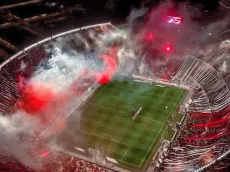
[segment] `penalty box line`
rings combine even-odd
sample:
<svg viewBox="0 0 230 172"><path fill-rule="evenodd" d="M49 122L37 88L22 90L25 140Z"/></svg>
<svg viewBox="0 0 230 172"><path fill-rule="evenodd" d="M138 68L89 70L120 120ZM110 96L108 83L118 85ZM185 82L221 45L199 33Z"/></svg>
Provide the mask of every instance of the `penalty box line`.
<svg viewBox="0 0 230 172"><path fill-rule="evenodd" d="M183 94L183 91L180 95L180 97L179 95L175 104L174 102L174 105L171 110L168 116L168 118L174 109L177 104L178 106L178 103L181 98Z"/></svg>
<svg viewBox="0 0 230 172"><path fill-rule="evenodd" d="M151 121L158 122L158 123L162 123L163 126L162 127L157 136L150 147L149 151L148 152L144 158L143 159L141 164L140 165L136 165L131 163L129 163L125 161L123 161L123 159L127 153L130 147L131 147L130 145L119 142L117 142L128 146L129 146L128 148L121 159L118 161L124 162L122 163L126 163L132 165L136 167L141 167L141 166L149 153L150 152L153 145L161 132L162 129L166 122L164 123L160 121L149 119L151 118L147 118L145 117L139 116L139 117L147 119ZM99 105L95 104L91 104L93 105L108 109L112 110L116 110L115 109L106 107ZM105 138L94 134L91 135L93 135L103 138ZM155 128L153 128L151 132L151 135L154 129ZM124 111L122 111L118 110L118 111L122 112ZM128 113L126 112L124 112L124 113ZM92 133L88 133L90 134ZM105 139L107 139L106 137ZM116 142L115 140L114 142Z"/></svg>
<svg viewBox="0 0 230 172"><path fill-rule="evenodd" d="M125 88L124 89L138 93L140 93L138 91L130 89L125 86L125 83L123 83L121 87L121 88ZM163 96L152 94L146 93L147 95L154 96L159 98L163 97ZM155 82L151 82L156 86L152 86L152 88L156 88L154 87L157 86ZM146 84L150 84L153 85L151 83L147 82L142 82ZM168 89L168 87L165 88ZM171 85L170 84L170 86L171 86ZM116 90L117 90L117 89L116 88ZM118 91L119 91L119 90L118 89Z"/></svg>
<svg viewBox="0 0 230 172"><path fill-rule="evenodd" d="M116 141L115 139L111 140L105 137L104 137L100 135L104 135L102 134L99 135L87 132L84 132L84 133L98 137L104 139L114 142L120 144L127 146L129 148L127 148L125 153L124 153L122 157L119 161L123 161L122 160L130 148L131 146L128 144ZM108 136L112 138L114 137L107 135Z"/></svg>
<svg viewBox="0 0 230 172"><path fill-rule="evenodd" d="M96 135L91 133L85 132L86 133L90 135L91 135L101 138L112 141L116 143L122 144L128 146L128 148L127 148L125 153L123 154L122 158L117 161L119 161L124 163L129 164L136 167L140 167L143 163L142 161L141 165L138 165L140 166L124 161L123 160L124 156L125 157L131 146L127 144L123 143L113 140L111 140L105 137L99 136L101 135ZM106 150L110 152L109 153L112 151L108 150Z"/></svg>
<svg viewBox="0 0 230 172"><path fill-rule="evenodd" d="M137 165L124 161L122 161L122 160L128 151L128 149L126 152L123 157L120 161L127 164L137 167L141 167L146 159L146 158L150 152L154 144L158 138L158 137L160 134L165 125L166 121L162 126L159 132L158 133L158 134L154 140L149 148L149 149L145 156L142 160L140 164L141 165ZM154 129L153 127L151 134L152 134L152 133Z"/></svg>
<svg viewBox="0 0 230 172"><path fill-rule="evenodd" d="M141 93L135 90L131 89L130 89L126 87L122 86L121 88L128 90L132 92L134 92L139 94ZM146 95L153 96L160 98L161 96L153 94L146 93ZM120 91L120 90L115 89L115 90Z"/></svg>

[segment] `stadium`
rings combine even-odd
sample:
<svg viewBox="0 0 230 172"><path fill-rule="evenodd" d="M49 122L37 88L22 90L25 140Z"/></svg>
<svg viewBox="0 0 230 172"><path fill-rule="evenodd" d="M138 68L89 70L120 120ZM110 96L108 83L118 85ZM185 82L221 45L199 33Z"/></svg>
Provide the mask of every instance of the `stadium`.
<svg viewBox="0 0 230 172"><path fill-rule="evenodd" d="M145 59L141 59L139 48L127 33L109 23L104 23L80 28L68 31L51 37L36 43L22 50L1 64L0 76L1 80L0 109L3 114L14 114L21 111L39 119L43 125L36 129L36 133L25 143L39 145L36 150L42 158L46 171L57 171L61 166L63 171L133 171L202 171L208 169L223 170L229 163L228 155L230 151L229 142L230 135L229 126L229 103L230 99L228 70L221 69L226 62L230 45L228 40L214 45L198 57L190 56L179 61L176 68L170 68L170 63L166 66L167 72L149 70L152 66L146 63ZM70 62L67 69L65 61L66 57ZM54 75L54 69L58 71L58 75ZM51 92L49 88L56 88ZM129 61L128 66L124 61ZM69 91L63 93L63 89Z"/></svg>

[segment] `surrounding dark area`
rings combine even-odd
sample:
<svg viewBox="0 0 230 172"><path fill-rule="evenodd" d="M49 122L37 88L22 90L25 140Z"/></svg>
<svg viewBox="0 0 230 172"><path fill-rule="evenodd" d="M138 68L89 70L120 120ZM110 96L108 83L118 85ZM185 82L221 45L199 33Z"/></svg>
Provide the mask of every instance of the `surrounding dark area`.
<svg viewBox="0 0 230 172"><path fill-rule="evenodd" d="M58 33L67 30L86 25L109 21L115 24L123 24L132 9L143 7L153 8L161 2L160 0L85 0L11 0L7 1L0 1L0 59L2 61L8 58L19 50L41 39ZM199 6L199 10L205 11L210 13L217 12L219 5L219 0L191 0L187 1L183 0L170 0L176 6L180 3L187 2L193 6Z"/></svg>

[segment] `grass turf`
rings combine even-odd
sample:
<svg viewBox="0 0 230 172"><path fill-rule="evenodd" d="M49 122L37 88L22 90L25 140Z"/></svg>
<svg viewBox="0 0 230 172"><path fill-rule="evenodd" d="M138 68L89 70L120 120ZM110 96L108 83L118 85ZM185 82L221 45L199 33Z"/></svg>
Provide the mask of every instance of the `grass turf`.
<svg viewBox="0 0 230 172"><path fill-rule="evenodd" d="M104 150L105 156L115 159L119 163L132 167L141 167L146 160L147 160L157 141L161 135L167 119L171 114L175 112L182 97L185 90L180 88L153 83L138 82L131 79L128 81L114 81L106 85L100 86L88 101L84 105L80 123L80 130L77 134L78 138L84 138L83 141L84 148L88 147ZM133 114L140 106L142 109L136 118L132 120Z"/></svg>

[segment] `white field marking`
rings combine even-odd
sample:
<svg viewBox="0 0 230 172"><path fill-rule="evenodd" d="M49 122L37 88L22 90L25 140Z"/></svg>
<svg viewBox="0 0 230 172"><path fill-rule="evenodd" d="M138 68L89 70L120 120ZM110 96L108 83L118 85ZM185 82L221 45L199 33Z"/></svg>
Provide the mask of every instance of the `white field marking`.
<svg viewBox="0 0 230 172"><path fill-rule="evenodd" d="M123 159L127 153L130 147L128 147L128 148L124 154L123 155L121 159L122 161Z"/></svg>
<svg viewBox="0 0 230 172"><path fill-rule="evenodd" d="M112 136L105 134L98 134L98 136L103 136L101 137L106 136L110 138L111 138L112 141L116 141L115 140Z"/></svg>
<svg viewBox="0 0 230 172"><path fill-rule="evenodd" d="M158 85L158 84L155 86L162 87L166 87L163 85Z"/></svg>
<svg viewBox="0 0 230 172"><path fill-rule="evenodd" d="M160 98L164 97L165 94L168 88L166 88L166 89L163 96L161 96L153 94L148 94L146 95L154 96ZM136 91L129 89L125 87L123 87L123 85L126 83L123 83L123 84L121 87L130 91L136 92ZM100 106L99 104L90 103L92 104ZM112 90L120 91L122 90L114 89ZM154 116L155 114L155 112L151 112L153 113ZM101 106L101 107L105 107L103 106ZM157 108L156 112L158 110ZM128 112L123 112L125 113L126 113ZM139 93L138 91L137 93ZM142 106L141 104L140 106ZM105 108L107 108L106 106ZM124 111L120 111L122 112ZM108 96L108 98L109 98L109 97ZM162 100L161 99L161 101L162 101ZM110 107L110 109L111 109L111 108ZM157 120L156 119L156 121L157 121Z"/></svg>
<svg viewBox="0 0 230 172"><path fill-rule="evenodd" d="M170 112L168 118L172 112L174 108L177 104L181 97L183 93L183 91L180 95L179 97L178 95L178 98L176 102L176 104L175 102Z"/></svg>
<svg viewBox="0 0 230 172"><path fill-rule="evenodd" d="M112 137L108 135L106 135L112 138L113 140L112 141L116 143L122 144L128 146L127 150L126 149L126 153L129 148L130 148L130 145L115 141L116 140ZM93 103L90 103L95 106L95 105L103 108L111 109L115 111L115 109L105 107L105 106L98 105ZM99 136L101 135L96 135L91 133L85 132L86 133L91 134L89 135L94 135L94 136L103 138L108 140L110 140L105 137ZM107 85L100 91L96 97L100 94L102 93L102 91L110 84ZM104 135L106 134L101 134ZM125 111L124 113L126 113ZM114 114L115 116L115 113ZM101 122L102 124L102 121Z"/></svg>
<svg viewBox="0 0 230 172"><path fill-rule="evenodd" d="M111 83L108 84L103 88L102 89L95 97L96 98L97 97L103 92L106 87L107 89L107 86ZM99 124L101 124L103 122L101 121ZM92 105L94 104L92 103L91 103Z"/></svg>
<svg viewBox="0 0 230 172"><path fill-rule="evenodd" d="M118 110L111 108L100 105L92 103L90 103L94 106L96 106L108 109L115 111L123 112L123 113L127 113L129 112L124 112L124 111ZM144 118L145 118L152 121L161 122L161 123L163 122L155 120L148 118L144 117L140 115L139 117ZM116 117L121 118L123 117L120 117L116 115L115 114ZM131 118L131 117L130 116L130 118Z"/></svg>
<svg viewBox="0 0 230 172"><path fill-rule="evenodd" d="M153 143L150 148L150 150L149 150L141 164L138 166L134 164L133 164L123 161L123 159L128 151L131 146L130 145L115 141L113 142L115 142L126 145L126 146L130 146L128 148L124 154L122 158L122 159L118 160L120 161L124 163L125 163L138 167L140 167L143 163L152 147L152 146L155 142L157 140L155 139ZM163 123L163 127L165 123L164 123L160 121L155 120L148 118L140 116L139 117L147 119L151 121L157 122L159 123ZM110 109L115 111L115 109L106 107L99 105L95 104L91 104L94 105L104 108ZM102 136L99 136L94 134L88 133L95 136L101 137ZM156 138L158 137L158 136L162 129L161 129L158 134ZM152 133L154 129L153 127L151 134L152 134ZM104 137L103 137L102 138L108 139ZM120 111L119 109L118 111ZM121 112L123 112L122 110ZM126 113L125 111L124 113Z"/></svg>
<svg viewBox="0 0 230 172"><path fill-rule="evenodd" d="M153 145L161 132L161 130L162 130L164 126L167 121L167 119L165 122L158 133L158 134L151 146L148 152L145 157L142 161L141 165L139 167L141 166L149 153L150 152ZM168 114L170 115L173 109L177 103L175 103L170 113ZM182 92L177 101L178 102L183 92Z"/></svg>
<svg viewBox="0 0 230 172"><path fill-rule="evenodd" d="M119 160L120 161L126 164L128 164L136 167L140 167L142 164L138 166L138 165L133 164L125 161Z"/></svg>
<svg viewBox="0 0 230 172"><path fill-rule="evenodd" d="M145 81L138 80L135 80L133 81L141 82L149 84L153 84L152 85L154 84L155 86L162 87L162 88L167 86L163 85L156 84L154 81L143 80ZM139 92L128 88L124 86L125 83L123 83L123 84L121 87L128 90L139 93ZM145 93L148 95L153 96L160 97L162 97L154 94L151 94ZM171 87L173 86L171 85L170 85ZM153 85L152 87L154 88Z"/></svg>
<svg viewBox="0 0 230 172"><path fill-rule="evenodd" d="M159 104L158 109L154 112L153 113L154 116L157 110L158 112L159 107L163 100L162 98L164 97L169 88L168 86L162 96L157 95L153 94L146 94L152 96L157 96L155 97L161 98L161 100ZM128 89L124 87L122 88L132 91L136 92L134 90ZM158 120L153 120L156 121ZM158 122L160 122L159 120Z"/></svg>
<svg viewBox="0 0 230 172"><path fill-rule="evenodd" d="M123 159L130 148L131 146L129 144L123 143L113 140L112 139L113 142L124 145L128 146L128 148L127 148L125 153L123 155L121 159L118 160L125 163L128 163L126 162L121 160ZM84 133L86 133L90 135L91 135L105 139L110 140L105 137L102 137L102 136L90 133L86 132ZM132 165L136 166L137 165L131 164ZM111 152L108 150L107 150L107 151ZM97 149L99 149L98 147ZM137 167L139 167L138 165Z"/></svg>
<svg viewBox="0 0 230 172"><path fill-rule="evenodd" d="M144 83L148 84L152 84L152 82L150 81L139 80L135 80L133 81Z"/></svg>
<svg viewBox="0 0 230 172"><path fill-rule="evenodd" d="M158 111L161 104L162 104L163 98L166 94L166 92L167 92L169 88L167 87L163 95L159 97L161 97L161 100L156 111ZM154 112L154 114L155 114L155 113Z"/></svg>
<svg viewBox="0 0 230 172"><path fill-rule="evenodd" d="M130 145L125 143L119 142L115 140L111 140L105 137L91 133L87 132L84 132L84 133L98 137L111 141L119 144L125 145L129 147L130 147Z"/></svg>
<svg viewBox="0 0 230 172"><path fill-rule="evenodd" d="M166 122L165 120L165 122L162 126L159 132L158 133L158 134L153 142L150 147L147 154L146 155L142 161L142 163L137 167L140 167L143 163L147 156L151 150L153 145L161 132L161 131L163 128ZM165 95L168 90L168 89L167 87L162 97L162 99ZM159 102L159 106L160 106L163 100L163 98L160 103ZM151 135L153 131L152 129L150 136ZM159 108L158 106L158 108L157 111Z"/></svg>
<svg viewBox="0 0 230 172"><path fill-rule="evenodd" d="M128 88L124 86L125 84L124 82L121 87L122 88L126 89L130 91L132 91L138 93L139 93L139 92ZM148 84L152 84L152 82L148 81L142 81L138 80L139 82L143 82ZM160 97L160 96L152 94L145 93L148 95L153 96ZM136 79L135 81L137 81ZM153 86L152 85L152 87L153 87ZM119 90L118 89L118 91L119 91Z"/></svg>
<svg viewBox="0 0 230 172"><path fill-rule="evenodd" d="M145 157L142 161L142 163L138 166L134 164L123 161L122 160L128 151L128 150L130 147L130 145L115 141L114 142L126 145L127 146L129 146L122 158L121 160L118 160L124 163L129 164L133 166L140 167L143 163L147 156L151 150L153 145L156 141L156 140L161 132L161 131L163 128L166 122L165 122L162 127L158 133L158 134L154 141L150 147L148 152ZM93 104L92 102L92 106L93 105L105 108L110 109L115 111L115 110L116 109L105 107L97 104ZM164 96L151 95L150 93L149 95L158 97L162 97L163 98L168 90L168 89L167 87L163 95ZM155 120L150 119L145 117L140 116L138 117L146 118L146 119L158 122L163 123L163 122ZM124 83L122 86L123 89L124 88L128 90L133 91L135 92L136 91L128 89L124 87L123 87ZM178 98L177 102L178 102L183 92L182 92L180 96ZM95 135L90 133L87 133L98 137L100 137L100 136ZM121 112L126 113L128 112L121 111ZM101 138L107 139L108 138L101 137ZM161 104L163 100L161 100L161 103L159 105ZM120 111L121 110L116 110L116 111ZM174 104L174 105L175 106L177 103ZM173 111L174 106L172 109ZM160 86L159 84L158 86Z"/></svg>
<svg viewBox="0 0 230 172"><path fill-rule="evenodd" d="M140 167L143 163L149 153L150 152L153 145L158 137L166 122L165 122L162 127L154 141L151 146L148 152L140 165L138 166L134 164L123 161L122 160L128 151L128 150L130 147L130 145L124 143L118 142L114 140L113 142L114 142L128 146L127 150L126 151L121 160L118 160L124 163L129 164L133 166ZM110 109L115 111L119 111L124 113L128 113L123 111L112 109L114 108L110 108L103 106L97 104L91 103L92 105L97 106L104 108ZM167 87L163 95L164 96L160 96L148 94L149 95L158 97L162 97L163 98L168 90L168 89ZM139 117L148 119L149 120L158 122L162 123L164 122L159 121L144 117L140 116ZM104 137L99 136L94 134L88 133L89 134L99 137L109 140L110 139L108 139ZM123 86L122 84L122 88L135 92L136 92L136 91L128 89L124 87ZM161 104L163 100L161 98L161 101L159 105ZM114 115L117 117L119 116ZM104 86L103 90L105 88ZM102 91L101 89L101 91L100 94Z"/></svg>
<svg viewBox="0 0 230 172"><path fill-rule="evenodd" d="M156 141L158 137L161 132L161 131L163 128L166 122L162 125L162 126L159 132L158 133L158 134L151 145L148 151L148 152L145 157L142 161L142 163L137 167L140 167L142 165L150 151L151 151L153 145ZM154 130L152 130L151 135L153 131Z"/></svg>
<svg viewBox="0 0 230 172"><path fill-rule="evenodd" d="M126 87L124 87L125 82L124 84L123 82L123 85L120 87L122 88L133 92L140 93L140 92L130 89ZM158 97L158 98L163 97L158 95L146 93L146 95ZM122 90L115 89L115 88L112 90L120 91ZM166 86L161 86L164 87ZM155 84L155 83L154 82L154 84ZM153 86L153 88L154 88L154 87Z"/></svg>
<svg viewBox="0 0 230 172"><path fill-rule="evenodd" d="M118 160L124 163L129 164L134 166L139 167L143 164L144 161L152 147L152 146L155 142L156 138L150 148L150 150L149 150L141 164L141 165L137 166L138 165L132 164L121 160L125 157L125 156L131 146L127 144L119 142L118 142L114 140L114 142L119 143L124 145L129 146L123 156L122 159ZM155 122L162 123L164 122L159 121L144 117L140 116L139 117L147 119ZM116 109L106 107L104 106L99 105L95 104L91 104L97 106L104 108L106 108L112 110L116 111L114 110ZM96 135L91 133L87 133L98 137L100 137L108 140L110 140L104 137L99 136L101 135ZM123 111L118 110L116 110L121 112L128 113ZM162 129L161 129L159 133L158 132L158 136L159 134L160 133ZM154 128L153 129L151 133L153 132ZM163 125L164 127L165 122ZM157 137L158 137L157 135L156 139Z"/></svg>
<svg viewBox="0 0 230 172"><path fill-rule="evenodd" d="M137 116L143 118L144 118L150 121L161 123L164 123L162 122L157 120L153 120L153 119L141 116Z"/></svg>
<svg viewBox="0 0 230 172"><path fill-rule="evenodd" d="M123 87L121 88L134 92L139 93L141 93L135 90L130 89L125 87ZM161 97L161 96L153 94L145 93L147 95L159 97Z"/></svg>
<svg viewBox="0 0 230 172"><path fill-rule="evenodd" d="M122 157L122 159L120 161L122 160L124 156L127 152L131 146L129 144L123 143L113 140L112 139L113 142L124 145L128 146L127 150L126 151ZM91 135L102 138L108 140L110 140L111 142L111 140L105 137L103 137L99 135L94 134L86 132L84 133L86 133L90 135ZM106 150L109 151L110 153L110 150Z"/></svg>

